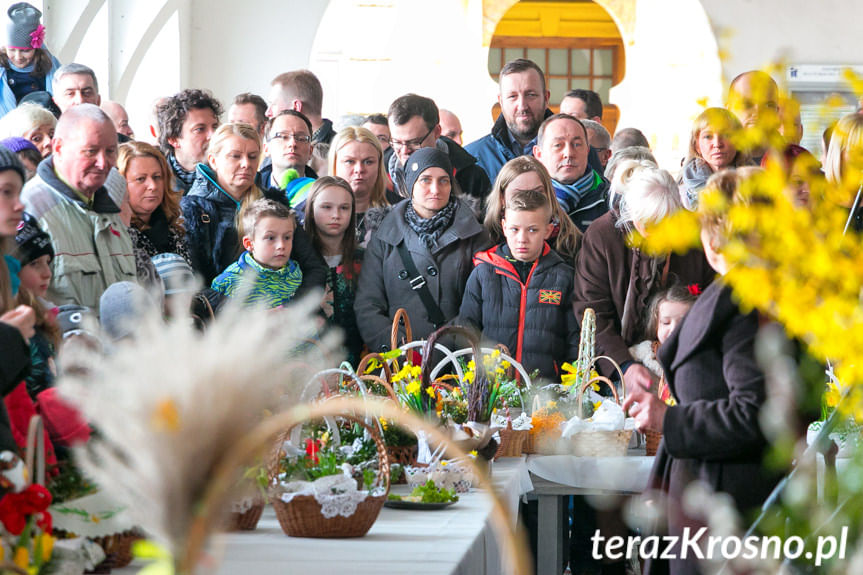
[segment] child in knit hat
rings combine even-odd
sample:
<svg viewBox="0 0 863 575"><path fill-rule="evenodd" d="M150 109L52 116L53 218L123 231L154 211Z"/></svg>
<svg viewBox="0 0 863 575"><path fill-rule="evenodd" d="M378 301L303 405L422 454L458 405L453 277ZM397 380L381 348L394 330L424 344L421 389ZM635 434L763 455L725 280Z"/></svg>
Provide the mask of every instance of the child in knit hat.
<svg viewBox="0 0 863 575"><path fill-rule="evenodd" d="M242 239L243 246L246 250L239 259L213 280L212 289L228 297L243 297L247 304L263 304L270 308L281 307L290 301L302 283L302 273L297 262L290 259L294 234L297 224L294 213L285 206L272 200L261 199L254 202L243 216L243 228L246 233Z"/></svg>
<svg viewBox="0 0 863 575"><path fill-rule="evenodd" d="M18 303L32 307L36 315L35 335L29 341L32 365L30 373L26 378L27 390L34 402L39 393L53 386L56 375L55 357L60 335L56 319L56 309L53 304L44 299L52 276L51 264L54 254L49 235L40 229L35 219L30 214L24 213L15 238L16 247L12 255L20 262Z"/></svg>
<svg viewBox="0 0 863 575"><path fill-rule="evenodd" d="M52 81L54 72L61 65L44 46L45 29L40 22L42 13L33 6L25 2L20 2L12 5L7 12L9 19L7 23L7 40L4 48L0 50L0 90L2 94L0 101L0 117L15 108L18 102L31 92L42 91L53 93Z"/></svg>
<svg viewBox="0 0 863 575"><path fill-rule="evenodd" d="M0 140L0 145L15 153L25 169L25 183L35 176L36 170L42 159L42 155L34 143L23 137L15 137L14 136Z"/></svg>

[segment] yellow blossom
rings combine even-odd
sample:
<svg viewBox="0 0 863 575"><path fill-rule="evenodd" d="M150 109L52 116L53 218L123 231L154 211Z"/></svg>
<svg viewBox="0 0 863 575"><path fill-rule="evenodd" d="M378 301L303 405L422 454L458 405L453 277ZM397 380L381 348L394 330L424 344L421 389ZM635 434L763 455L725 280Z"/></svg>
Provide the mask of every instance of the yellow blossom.
<svg viewBox="0 0 863 575"><path fill-rule="evenodd" d="M838 404L841 396L839 391L835 384L834 385L831 381L828 385L828 390L825 395L825 401L828 407L835 408Z"/></svg>
<svg viewBox="0 0 863 575"><path fill-rule="evenodd" d="M30 563L29 552L27 548L23 546L16 548L14 554L13 563L22 569L27 569Z"/></svg>
<svg viewBox="0 0 863 575"><path fill-rule="evenodd" d="M322 446L324 446L328 444L330 438L330 434L329 430L323 432L320 438L320 442Z"/></svg>
<svg viewBox="0 0 863 575"><path fill-rule="evenodd" d="M34 539L34 549L37 549L41 551L42 562L48 562L52 555L54 543L54 539L50 534L44 533L39 533Z"/></svg>
<svg viewBox="0 0 863 575"><path fill-rule="evenodd" d="M385 432L388 428L388 424L387 420L383 417L379 417L379 420L382 428Z"/></svg>
<svg viewBox="0 0 863 575"><path fill-rule="evenodd" d="M469 452L469 455L475 458L476 456L477 458L478 454L476 450L473 450Z"/></svg>
<svg viewBox="0 0 863 575"><path fill-rule="evenodd" d="M469 370L464 373L463 381L466 383L473 383L475 379L475 373L473 370Z"/></svg>
<svg viewBox="0 0 863 575"><path fill-rule="evenodd" d="M409 394L418 394L420 391L420 383L417 381L412 381L406 385L405 390Z"/></svg>
<svg viewBox="0 0 863 575"><path fill-rule="evenodd" d="M434 388L433 388L430 386L426 388L427 395L428 394L431 398L435 398L435 393Z"/></svg>
<svg viewBox="0 0 863 575"><path fill-rule="evenodd" d="M151 417L151 423L155 429L160 431L175 432L179 431L181 427L180 414L176 403L173 399L167 398L158 402Z"/></svg>

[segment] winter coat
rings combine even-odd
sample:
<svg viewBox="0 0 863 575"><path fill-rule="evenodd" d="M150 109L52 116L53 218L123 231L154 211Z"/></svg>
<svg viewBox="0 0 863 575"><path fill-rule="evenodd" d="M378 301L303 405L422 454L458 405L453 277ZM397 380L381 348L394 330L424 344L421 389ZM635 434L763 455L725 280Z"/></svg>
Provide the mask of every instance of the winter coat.
<svg viewBox="0 0 863 575"><path fill-rule="evenodd" d="M0 396L5 397L11 393L21 382L28 373L31 363L30 349L18 329L8 324L0 322ZM0 452L7 451L17 452L17 447L7 412L4 403L0 400Z"/></svg>
<svg viewBox="0 0 863 575"><path fill-rule="evenodd" d="M580 329L572 309L573 269L545 243L542 255L534 263L524 284L520 278L505 243L477 254L474 258L475 267L468 280L458 319L481 330L484 339L504 344L529 373L538 368L541 377L554 381L560 381L559 368L563 362L577 360Z"/></svg>
<svg viewBox="0 0 863 575"><path fill-rule="evenodd" d="M637 249L626 246L626 231L615 227L617 212L610 211L592 223L584 234L576 262L574 297L574 307L577 319L581 322L585 308L593 308L596 318L596 355L606 355L621 365L632 361L628 347L645 339L643 332L649 300L661 286L666 257L651 257ZM703 252L698 248L683 255L672 253L668 259L668 283L673 280L686 285L696 283L703 288L713 280L715 273L708 264ZM610 376L614 373L607 362L600 362L598 366L603 374Z"/></svg>
<svg viewBox="0 0 863 575"><path fill-rule="evenodd" d="M477 251L487 248L490 242L487 232L478 222L472 211L457 198L458 205L452 225L438 238L436 249L430 251L405 221L405 212L408 202L404 201L393 207L369 242L364 258L355 301L355 310L360 332L368 348L373 351L389 348L392 319L399 307L408 310L414 339L424 339L435 329L417 292L411 288L411 280L397 250L398 245L405 242L417 269L424 278L430 292L440 308L446 321L455 317L458 313L467 280L472 270L472 257Z"/></svg>
<svg viewBox="0 0 863 575"><path fill-rule="evenodd" d="M477 159L477 163L484 169L490 181L494 182L498 173L504 164L518 156L510 147L511 140L503 114L500 114L492 127L491 133L465 146L465 150ZM554 113L547 109L544 116L545 119Z"/></svg>
<svg viewBox="0 0 863 575"><path fill-rule="evenodd" d="M8 83L8 71L6 67L0 66L0 91L3 91L0 95L0 118L19 105L15 95ZM45 86L44 91L53 94L53 77L56 70L60 67L60 63L57 58L49 53L52 61L52 67L44 78L45 82Z"/></svg>
<svg viewBox="0 0 863 575"><path fill-rule="evenodd" d="M659 349L659 358L667 377L667 383L678 405L667 409L663 422L663 434L651 474L650 487L668 493L668 531L661 532L679 536L692 520L682 516L682 499L688 484L697 480L704 482L714 491L730 494L739 512L745 513L759 508L782 475L767 469L763 462L768 445L759 425L760 412L766 400L765 376L756 361L754 350L758 326L757 312L743 314L733 301L730 288L717 281L704 291L679 326ZM698 573L697 565L680 560L668 564L671 574ZM664 566L654 563L646 573L665 572Z"/></svg>
<svg viewBox="0 0 863 575"><path fill-rule="evenodd" d="M237 261L229 266L214 279L210 287L214 290L228 297L237 297L242 295L247 305L262 304L269 308L277 308L288 304L294 297L302 282L302 274L297 263L289 259L287 264L279 269L269 269L259 264L249 252L243 252Z"/></svg>
<svg viewBox="0 0 863 575"><path fill-rule="evenodd" d="M96 190L90 208L55 173L52 156L39 163L36 176L26 184L22 193L22 200L28 213L37 218L40 228L50 235L55 255L51 265L53 274L46 297L58 305L79 304L98 311L101 294L112 284L121 281L136 281L136 268L133 247L128 231L120 216L120 208L110 199L106 186Z"/></svg>
<svg viewBox="0 0 863 575"><path fill-rule="evenodd" d="M463 148L451 139L441 136L436 143L436 149L447 153L455 173L455 179L462 193L477 200L482 204L491 191L491 183L484 169L478 165L477 160ZM405 181L404 170L397 155L392 154L387 164L388 174L393 183L395 190L399 197L406 198L411 195L409 191L405 190Z"/></svg>
<svg viewBox="0 0 863 575"><path fill-rule="evenodd" d="M199 163L196 181L188 194L181 199L181 207L185 222L193 269L202 276L207 286L220 273L238 259L243 250L236 226L238 203L217 185L215 175L208 166ZM303 273L303 281L298 296L310 289L323 287L326 279L327 267L320 255L315 251L308 236L299 225L294 234L291 258L299 264ZM264 197L286 204L284 194L275 195L270 192L264 192Z"/></svg>
<svg viewBox="0 0 863 575"><path fill-rule="evenodd" d="M312 134L312 142L316 144L320 143L329 145L335 137L336 133L331 120L324 118L319 128Z"/></svg>

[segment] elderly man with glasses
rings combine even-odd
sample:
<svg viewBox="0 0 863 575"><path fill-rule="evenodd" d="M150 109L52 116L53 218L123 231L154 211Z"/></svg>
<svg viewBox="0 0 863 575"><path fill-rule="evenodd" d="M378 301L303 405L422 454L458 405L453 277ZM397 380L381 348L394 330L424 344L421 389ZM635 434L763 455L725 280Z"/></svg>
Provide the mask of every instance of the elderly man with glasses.
<svg viewBox="0 0 863 575"><path fill-rule="evenodd" d="M455 172L455 182L462 193L482 202L490 193L491 183L485 172L477 163L476 159L454 141L441 135L440 114L437 106L432 99L414 94L408 94L396 99L390 107L388 117L390 132L390 144L394 152L387 163L387 169L397 194L403 197L411 197L405 185L404 167L405 163L412 153L420 148L433 147L447 154Z"/></svg>

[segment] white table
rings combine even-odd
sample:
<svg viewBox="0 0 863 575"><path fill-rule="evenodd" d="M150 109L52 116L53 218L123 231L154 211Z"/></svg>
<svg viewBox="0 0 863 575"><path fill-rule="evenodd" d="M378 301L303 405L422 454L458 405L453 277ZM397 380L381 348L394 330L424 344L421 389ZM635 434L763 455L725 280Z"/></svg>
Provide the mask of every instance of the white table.
<svg viewBox="0 0 863 575"><path fill-rule="evenodd" d="M566 526L566 508L562 497L579 494L633 494L642 492L646 488L654 457L644 455L644 450L632 450L626 457L580 457L564 455L532 455L527 457L527 465L534 488L532 493L538 500L537 575L559 575L563 561L562 533Z"/></svg>
<svg viewBox="0 0 863 575"><path fill-rule="evenodd" d="M271 507L267 507L256 531L225 534L214 536L214 549L220 550L221 560L217 573L227 575L247 574L264 575L282 575L293 573L307 575L378 575L382 573L421 575L498 575L505 572L501 562L498 543L489 523L491 504L488 496L473 488L470 493L461 495L458 503L446 509L437 511L409 511L384 508L366 537L350 539L326 539L294 538L284 535ZM524 458L501 459L493 464L492 482L516 521L519 496L533 489ZM117 574L137 573L138 566L113 571ZM395 492L406 493L406 486L396 486Z"/></svg>

